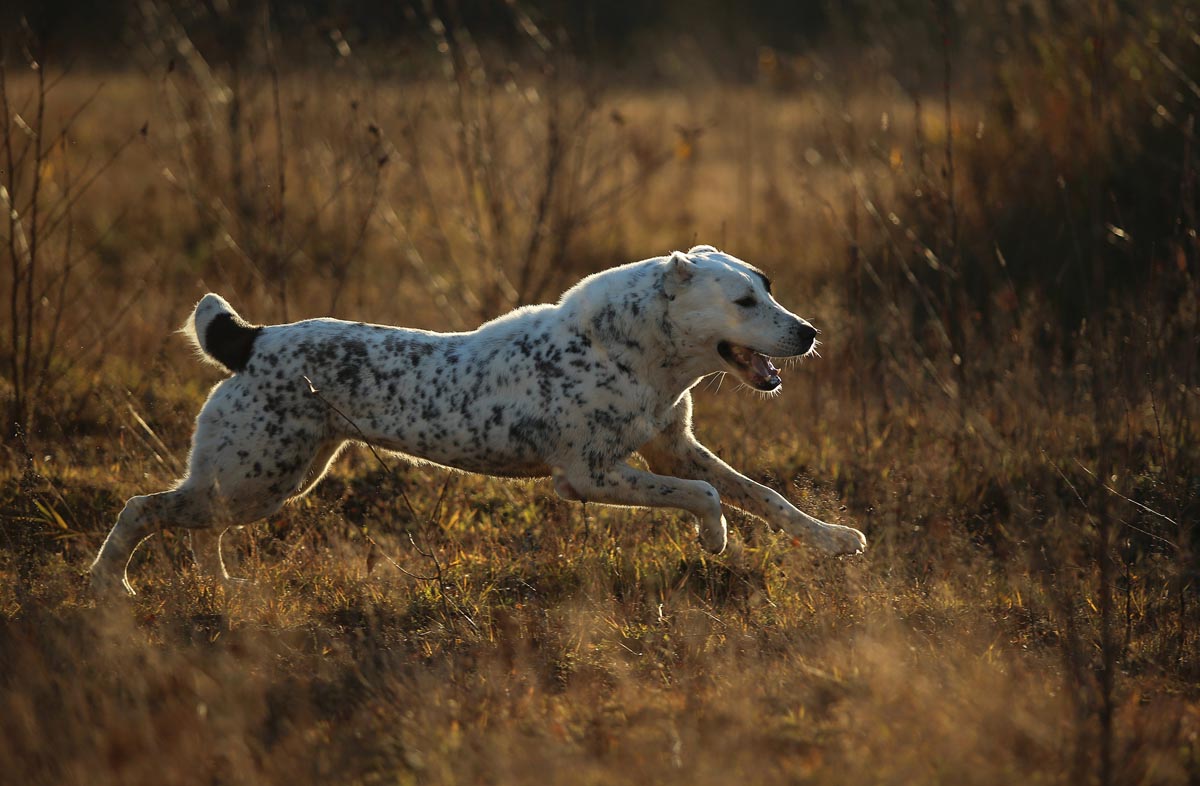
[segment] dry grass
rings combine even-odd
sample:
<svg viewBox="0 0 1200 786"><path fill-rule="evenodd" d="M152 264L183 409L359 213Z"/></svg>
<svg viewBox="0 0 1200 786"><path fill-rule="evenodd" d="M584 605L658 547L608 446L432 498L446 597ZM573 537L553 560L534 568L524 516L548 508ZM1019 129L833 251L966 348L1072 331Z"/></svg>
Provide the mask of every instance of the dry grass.
<svg viewBox="0 0 1200 786"><path fill-rule="evenodd" d="M479 79L468 50L397 77L379 77L352 57L335 69L247 69L233 93L229 74L187 60L105 75L52 72L41 138L65 137L3 184L19 207L41 177L42 222L69 203L70 226L45 224L34 282L50 289L24 323L25 267L3 277L5 352L31 335L35 369L24 378L5 354L0 393L42 383L42 395L17 414L27 430L6 441L0 485L0 769L22 783L720 783L1188 783L1200 779L1200 648L1195 533L1198 493L1197 253L1191 83L1174 61L1196 20L1166 3L1161 17L1036 19L1029 47L957 75L948 117L937 82L906 88L886 39L860 58L761 56L757 83L597 88L603 77L564 62L556 70L493 66ZM872 547L863 558L831 562L743 520L726 556L707 558L680 515L564 504L542 483L511 483L402 467L389 474L366 452L348 455L315 493L271 520L225 539L250 584L229 591L193 573L183 532L164 532L143 546L130 571L140 594L126 603L95 604L81 574L126 497L164 487L177 476L198 402L217 377L191 359L174 329L203 291L218 290L256 321L324 315L461 330L524 301L544 299L593 269L710 241L769 270L782 299L823 329L822 357L789 371L779 399L708 387L697 393L698 433L724 457L823 518L864 528ZM37 84L9 64L7 140L25 146ZM1103 69L1074 48L1089 24L1111 43ZM31 228L24 208L0 244Z"/></svg>

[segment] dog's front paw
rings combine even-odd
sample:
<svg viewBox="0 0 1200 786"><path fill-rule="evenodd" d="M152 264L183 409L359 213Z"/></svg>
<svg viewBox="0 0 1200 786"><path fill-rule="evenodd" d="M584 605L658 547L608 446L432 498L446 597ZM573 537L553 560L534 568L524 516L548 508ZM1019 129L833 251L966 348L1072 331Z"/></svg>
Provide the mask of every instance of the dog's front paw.
<svg viewBox="0 0 1200 786"><path fill-rule="evenodd" d="M834 556L859 554L866 550L867 542L863 533L853 528L836 525L825 525L821 529L813 533L812 542L824 551Z"/></svg>
<svg viewBox="0 0 1200 786"><path fill-rule="evenodd" d="M720 554L726 549L728 528L725 517L721 515L712 521L702 521L698 526L701 543L706 550L713 554Z"/></svg>

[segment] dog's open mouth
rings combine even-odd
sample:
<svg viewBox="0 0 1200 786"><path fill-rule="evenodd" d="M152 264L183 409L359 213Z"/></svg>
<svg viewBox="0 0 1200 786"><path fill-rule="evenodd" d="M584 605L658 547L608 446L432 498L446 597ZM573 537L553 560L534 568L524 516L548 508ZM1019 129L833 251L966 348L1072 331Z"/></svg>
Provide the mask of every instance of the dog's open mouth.
<svg viewBox="0 0 1200 786"><path fill-rule="evenodd" d="M717 347L719 354L736 372L743 381L755 389L766 392L774 391L782 385L778 370L767 356L752 349L725 341L720 341Z"/></svg>

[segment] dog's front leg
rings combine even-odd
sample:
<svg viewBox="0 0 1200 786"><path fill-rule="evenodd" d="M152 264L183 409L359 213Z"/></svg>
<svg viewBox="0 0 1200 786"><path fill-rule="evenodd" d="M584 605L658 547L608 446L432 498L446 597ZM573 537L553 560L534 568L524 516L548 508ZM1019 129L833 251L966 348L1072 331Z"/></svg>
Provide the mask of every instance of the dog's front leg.
<svg viewBox="0 0 1200 786"><path fill-rule="evenodd" d="M664 472L705 480L718 490L724 503L761 519L793 536L803 538L830 554L853 554L866 550L866 537L857 529L825 523L799 510L778 493L740 474L703 446L688 431L673 431L662 435L639 450L654 472Z"/></svg>
<svg viewBox="0 0 1200 786"><path fill-rule="evenodd" d="M621 506L675 508L689 511L699 518L699 533L704 547L711 552L720 553L725 549L727 529L717 490L709 483L702 480L692 480L651 473L624 464L620 464L606 470L593 470L586 467L556 467L553 472L555 490L564 499Z"/></svg>

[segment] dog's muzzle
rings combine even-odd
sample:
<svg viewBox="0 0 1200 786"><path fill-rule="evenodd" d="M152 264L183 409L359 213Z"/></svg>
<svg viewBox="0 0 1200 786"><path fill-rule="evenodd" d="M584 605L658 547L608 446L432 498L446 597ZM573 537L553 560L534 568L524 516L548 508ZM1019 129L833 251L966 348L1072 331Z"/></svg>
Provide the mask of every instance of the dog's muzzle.
<svg viewBox="0 0 1200 786"><path fill-rule="evenodd" d="M782 385L778 370L767 356L750 348L722 340L717 347L719 355L732 367L741 379L755 389L766 392L774 391Z"/></svg>
<svg viewBox="0 0 1200 786"><path fill-rule="evenodd" d="M718 342L717 349L719 354L723 359L745 383L758 390L768 392L778 389L782 384L778 368L773 363L771 357L750 347L739 345L725 340ZM788 343L775 354L780 357L797 357L807 354L814 346L817 330L806 322L799 321Z"/></svg>

